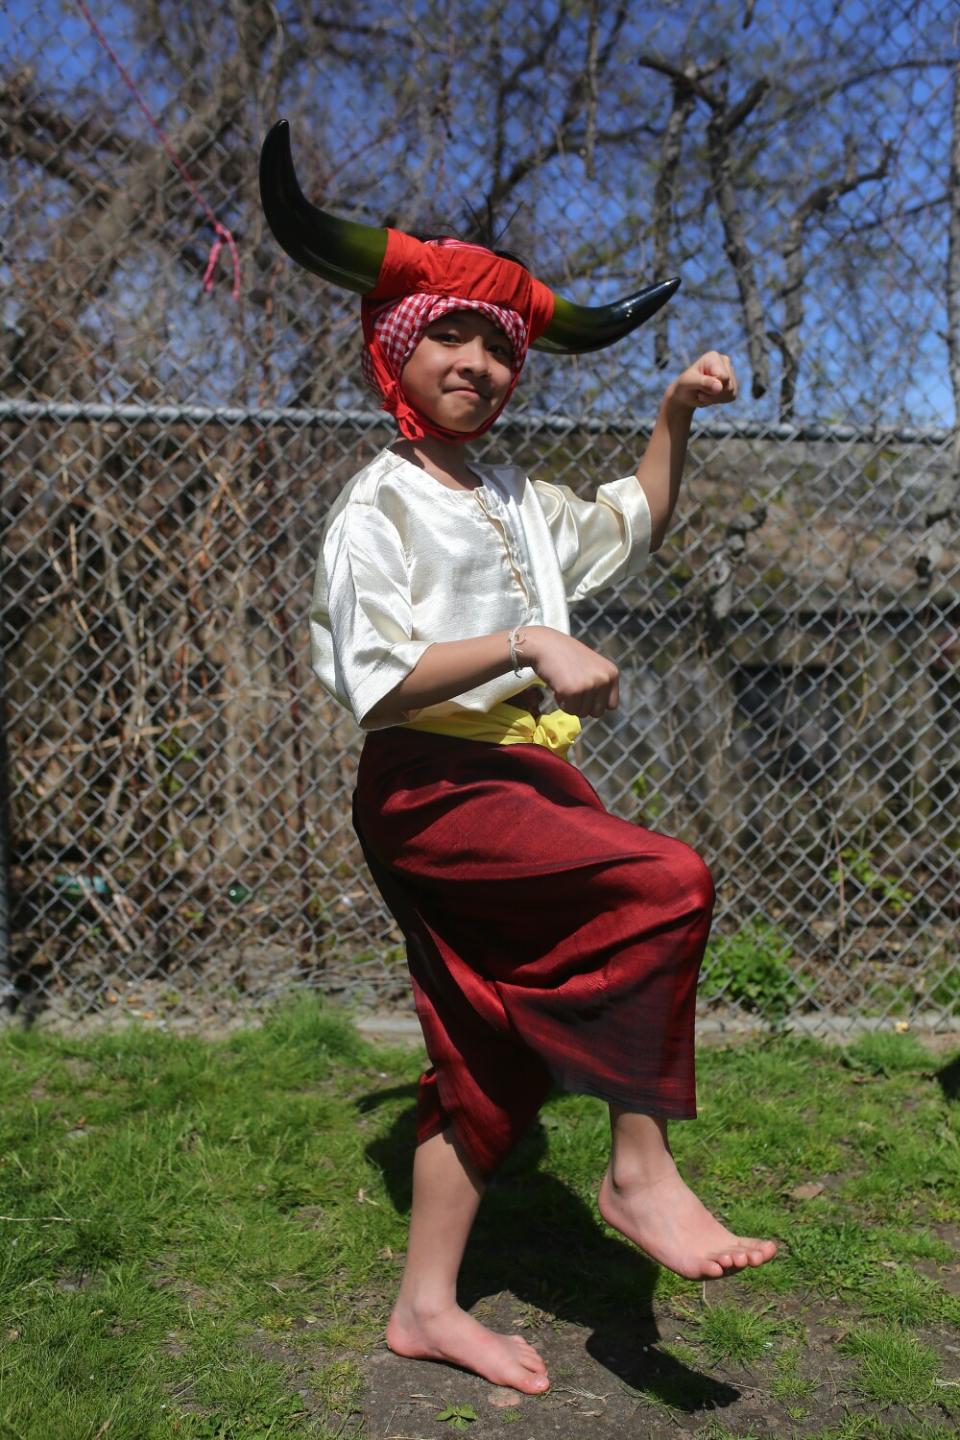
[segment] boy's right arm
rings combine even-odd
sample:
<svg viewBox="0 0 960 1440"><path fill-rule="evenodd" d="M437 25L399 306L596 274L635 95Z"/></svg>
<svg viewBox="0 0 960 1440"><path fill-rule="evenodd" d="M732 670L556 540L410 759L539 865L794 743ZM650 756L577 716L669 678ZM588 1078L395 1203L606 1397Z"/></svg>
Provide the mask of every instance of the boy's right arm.
<svg viewBox="0 0 960 1440"><path fill-rule="evenodd" d="M409 713L449 699L512 671L508 630L484 636L431 644L405 678L367 712L363 720L364 729L403 723ZM619 704L619 676L617 666L571 636L546 626L521 626L516 646L517 655L550 687L562 709L581 718L598 717Z"/></svg>

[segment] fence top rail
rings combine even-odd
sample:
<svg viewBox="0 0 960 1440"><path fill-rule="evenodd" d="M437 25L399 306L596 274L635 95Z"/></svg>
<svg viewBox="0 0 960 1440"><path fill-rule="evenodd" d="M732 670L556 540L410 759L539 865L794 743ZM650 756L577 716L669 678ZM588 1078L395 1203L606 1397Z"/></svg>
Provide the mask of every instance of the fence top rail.
<svg viewBox="0 0 960 1440"><path fill-rule="evenodd" d="M63 423L82 421L94 423L222 424L226 426L257 425L321 426L334 429L373 430L394 428L391 418L380 412L345 408L327 409L159 404L52 402L0 399L0 421L29 422L48 418ZM953 427L865 426L814 423L788 424L777 422L712 420L695 422L693 437L798 442L856 443L914 445L936 448L947 444L954 439ZM499 429L522 435L553 434L648 435L654 424L654 417L626 422L598 417L568 417L542 412L519 410L501 420Z"/></svg>

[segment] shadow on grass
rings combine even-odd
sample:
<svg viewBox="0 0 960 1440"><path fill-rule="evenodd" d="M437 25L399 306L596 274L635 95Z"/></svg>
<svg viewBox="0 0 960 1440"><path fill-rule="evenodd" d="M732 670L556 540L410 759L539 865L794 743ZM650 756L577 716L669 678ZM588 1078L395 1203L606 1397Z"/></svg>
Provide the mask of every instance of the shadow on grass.
<svg viewBox="0 0 960 1440"><path fill-rule="evenodd" d="M946 1100L955 1101L960 1099L960 1055L958 1055L937 1071L935 1077Z"/></svg>
<svg viewBox="0 0 960 1440"><path fill-rule="evenodd" d="M657 1347L660 1337L652 1307L659 1269L629 1245L606 1234L596 1213L561 1181L540 1168L547 1149L545 1132L538 1122L488 1187L466 1254L460 1280L460 1300L467 1309L486 1297L508 1291L521 1303L590 1331L586 1351L631 1390L654 1397L672 1408L690 1413L729 1406L741 1397L737 1388L692 1369ZM400 1214L410 1211L411 1172L415 1138L415 1103L395 1119L389 1130L366 1147L368 1158L382 1173L393 1203ZM356 1104L363 1114L405 1096L415 1102L415 1084L365 1094Z"/></svg>

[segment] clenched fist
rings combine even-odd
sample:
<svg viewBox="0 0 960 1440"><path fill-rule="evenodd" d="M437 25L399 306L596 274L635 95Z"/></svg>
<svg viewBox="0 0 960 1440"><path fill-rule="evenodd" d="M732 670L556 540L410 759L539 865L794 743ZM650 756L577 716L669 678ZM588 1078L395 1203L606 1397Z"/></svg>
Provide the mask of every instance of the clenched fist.
<svg viewBox="0 0 960 1440"><path fill-rule="evenodd" d="M617 708L619 701L619 672L616 665L581 642L564 633L546 626L525 626L516 647L518 655L552 690L559 705L566 711L581 718L599 718L608 710Z"/></svg>
<svg viewBox="0 0 960 1440"><path fill-rule="evenodd" d="M729 356L710 350L703 355L680 375L671 385L667 393L668 399L688 409L732 402L737 396L737 382L734 368Z"/></svg>

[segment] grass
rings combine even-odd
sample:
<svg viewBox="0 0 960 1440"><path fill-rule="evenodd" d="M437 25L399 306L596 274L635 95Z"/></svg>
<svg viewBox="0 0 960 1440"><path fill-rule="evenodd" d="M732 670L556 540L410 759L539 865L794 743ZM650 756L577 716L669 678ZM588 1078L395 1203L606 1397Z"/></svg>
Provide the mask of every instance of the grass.
<svg viewBox="0 0 960 1440"><path fill-rule="evenodd" d="M0 1044L0 1440L374 1440L370 1378L404 1251L417 1054L368 1047L343 1019L306 1000L278 1011L266 1025L214 1042L135 1029L81 1039L8 1030ZM493 1322L506 1304L509 1324L555 1348L555 1397L490 1414L456 1372L423 1371L434 1407L393 1433L440 1435L452 1424L432 1419L445 1408L474 1404L480 1419L463 1423L479 1438L523 1418L523 1436L593 1434L558 1405L643 1405L645 1433L659 1436L699 1415L700 1438L753 1434L756 1412L737 1429L735 1393L764 1396L764 1433L814 1440L933 1440L956 1432L960 1411L955 1344L960 1300L948 1285L960 1223L960 1125L934 1074L940 1065L908 1035L875 1034L842 1051L783 1037L701 1056L701 1120L673 1128L678 1159L706 1198L740 1231L784 1237L778 1261L705 1296L703 1288L645 1265L597 1222L592 1197L605 1157L607 1118L597 1101L558 1095L486 1199L464 1269L464 1297ZM605 1386L583 1368L608 1343L625 1354L604 1359ZM721 1425L708 1412L728 1405Z"/></svg>
<svg viewBox="0 0 960 1440"><path fill-rule="evenodd" d="M713 1363L730 1362L735 1365L750 1365L760 1359L766 1350L772 1348L778 1327L769 1317L770 1304L757 1308L734 1303L720 1302L703 1308L695 1319L698 1340Z"/></svg>
<svg viewBox="0 0 960 1440"><path fill-rule="evenodd" d="M936 1398L936 1387L940 1366L935 1351L912 1336L893 1331L870 1328L859 1328L842 1342L841 1349L858 1358L859 1364L854 1386L866 1402L874 1401L884 1405L898 1404L910 1407L932 1404Z"/></svg>
<svg viewBox="0 0 960 1440"><path fill-rule="evenodd" d="M785 1406L786 1413L793 1419L804 1418L807 1412L806 1402L815 1394L818 1388L816 1382L802 1376L800 1372L801 1347L797 1345L783 1350L776 1357L774 1364L775 1375L770 1385L770 1395Z"/></svg>

